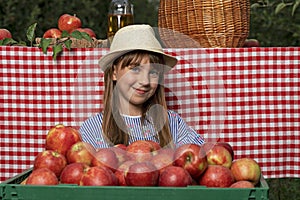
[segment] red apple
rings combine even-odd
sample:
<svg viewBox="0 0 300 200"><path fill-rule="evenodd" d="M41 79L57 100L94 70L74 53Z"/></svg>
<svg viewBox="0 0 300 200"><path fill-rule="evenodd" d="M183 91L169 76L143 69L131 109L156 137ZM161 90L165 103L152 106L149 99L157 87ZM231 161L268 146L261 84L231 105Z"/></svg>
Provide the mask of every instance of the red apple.
<svg viewBox="0 0 300 200"><path fill-rule="evenodd" d="M108 168L95 166L93 167L88 167L85 171L85 172L80 181L80 184L78 185L85 186L116 186L116 177L113 177L114 175Z"/></svg>
<svg viewBox="0 0 300 200"><path fill-rule="evenodd" d="M55 28L53 28L46 30L47 31L43 34L43 38L61 38L62 34L62 33L59 29Z"/></svg>
<svg viewBox="0 0 300 200"><path fill-rule="evenodd" d="M238 181L234 183L229 187L234 188L253 188L256 186L252 185L254 184L248 181Z"/></svg>
<svg viewBox="0 0 300 200"><path fill-rule="evenodd" d="M122 186L127 186L126 182L125 177L128 171L130 166L135 163L136 163L136 162L132 160L128 160L124 162L117 168L117 169L114 173L118 180L119 185Z"/></svg>
<svg viewBox="0 0 300 200"><path fill-rule="evenodd" d="M69 150L67 151L66 156L68 163L70 163L79 162L84 163L90 166L94 157L95 149L88 143L81 141L79 141L71 146Z"/></svg>
<svg viewBox="0 0 300 200"><path fill-rule="evenodd" d="M82 24L81 20L75 15L71 16L73 15L68 14L64 14L60 16L58 20L58 28L62 31L68 31L66 32L70 33L74 30L78 28L81 28Z"/></svg>
<svg viewBox="0 0 300 200"><path fill-rule="evenodd" d="M246 180L251 182L255 185L259 183L261 175L261 170L259 165L254 159L250 158L241 158L236 160L232 163L231 170L231 171L236 181Z"/></svg>
<svg viewBox="0 0 300 200"><path fill-rule="evenodd" d="M152 162L156 168L160 171L160 174L166 167L170 166L173 166L174 162L174 158L173 160L174 154L174 150L170 148L164 148L160 150L159 149L158 153L151 158L150 162Z"/></svg>
<svg viewBox="0 0 300 200"><path fill-rule="evenodd" d="M83 32L88 34L91 38L96 38L96 34L95 33L92 29L88 28L77 28L72 31L71 32L71 33L75 31Z"/></svg>
<svg viewBox="0 0 300 200"><path fill-rule="evenodd" d="M12 38L12 35L10 31L6 29L2 28L0 30L0 40L2 40L6 38Z"/></svg>
<svg viewBox="0 0 300 200"><path fill-rule="evenodd" d="M234 151L232 147L229 143L225 142L218 142L217 145L225 147L230 153L232 158L233 161L234 159Z"/></svg>
<svg viewBox="0 0 300 200"><path fill-rule="evenodd" d="M103 148L101 149L100 149L95 153L93 158L92 161L91 165L94 166L101 166L106 167L113 171L114 172L118 167L119 161L114 151L109 148Z"/></svg>
<svg viewBox="0 0 300 200"><path fill-rule="evenodd" d="M233 176L229 168L219 165L208 165L207 169L206 170L201 176L199 180L199 184L202 185L209 187L222 187L222 188L226 187L230 187L234 182L235 181Z"/></svg>
<svg viewBox="0 0 300 200"><path fill-rule="evenodd" d="M190 175L184 168L176 166L167 166L164 171L160 174L158 184L159 186L178 187L185 187L192 184L192 178Z"/></svg>
<svg viewBox="0 0 300 200"><path fill-rule="evenodd" d="M26 180L26 185L57 185L59 182L57 177L54 172L47 168L37 168L39 169L34 169L31 174L30 174Z"/></svg>
<svg viewBox="0 0 300 200"><path fill-rule="evenodd" d="M46 143L45 148L48 150L53 150L58 152L66 156L66 152L69 150L72 145L82 140L81 139L79 132L75 129L69 126L64 126L63 124L59 124L49 130L47 135L46 138Z"/></svg>
<svg viewBox="0 0 300 200"><path fill-rule="evenodd" d="M211 165L220 165L230 168L232 163L232 157L230 152L223 146L216 144L215 145L212 143L205 143L202 148L206 151L206 155L208 164Z"/></svg>
<svg viewBox="0 0 300 200"><path fill-rule="evenodd" d="M205 153L206 152L202 150L201 146L194 144L185 144L175 149L174 158L174 165L177 166L181 167L187 170L192 177L193 179L197 179L206 169L208 165Z"/></svg>
<svg viewBox="0 0 300 200"><path fill-rule="evenodd" d="M151 140L145 140L148 142L151 144L152 144L154 152L155 151L157 151L161 149L161 147L159 143Z"/></svg>
<svg viewBox="0 0 300 200"><path fill-rule="evenodd" d="M118 160L118 166L124 162L128 160L129 160L129 158L126 151L126 147L125 145L125 149L122 147L118 147L114 146L110 148L116 155L116 156Z"/></svg>
<svg viewBox="0 0 300 200"><path fill-rule="evenodd" d="M44 168L48 168L49 169L55 173L57 177L59 177L62 171L66 166L67 165L67 161L64 155L52 150L44 150L37 155L34 161L34 169Z"/></svg>
<svg viewBox="0 0 300 200"><path fill-rule="evenodd" d="M246 39L244 43L243 47L260 47L260 44L258 40L256 39Z"/></svg>
<svg viewBox="0 0 300 200"><path fill-rule="evenodd" d="M138 161L138 162L149 161L153 155L154 154L156 154L158 149L157 145L151 141L142 140L138 140L128 145L126 149L128 155L130 159Z"/></svg>
<svg viewBox="0 0 300 200"><path fill-rule="evenodd" d="M129 166L128 171L125 176L125 180L127 185L130 186L155 186L158 184L159 172L153 164L149 162L137 162Z"/></svg>
<svg viewBox="0 0 300 200"><path fill-rule="evenodd" d="M63 170L60 176L60 182L64 184L75 184L79 185L80 183L80 181L86 169L88 169L89 166L84 163L75 163L77 162L69 164L63 169Z"/></svg>

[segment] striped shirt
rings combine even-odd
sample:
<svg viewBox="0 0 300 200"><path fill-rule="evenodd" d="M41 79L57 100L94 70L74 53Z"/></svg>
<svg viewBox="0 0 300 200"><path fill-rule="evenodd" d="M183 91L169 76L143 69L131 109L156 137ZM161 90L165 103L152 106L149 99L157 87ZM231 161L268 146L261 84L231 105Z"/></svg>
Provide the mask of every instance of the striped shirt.
<svg viewBox="0 0 300 200"><path fill-rule="evenodd" d="M177 147L181 145L191 143L200 145L204 143L203 137L192 129L175 111L168 110L169 125L174 144ZM89 143L95 147L96 149L101 148L107 148L114 145L108 142L104 137L102 133L102 124L103 114L99 113L91 117L84 122L81 126L79 131L80 131L83 141ZM123 118L128 129L128 134L130 135L129 144L137 140L150 140L158 142L157 132L152 122L147 120L142 126L141 117L137 116L132 116L122 115Z"/></svg>

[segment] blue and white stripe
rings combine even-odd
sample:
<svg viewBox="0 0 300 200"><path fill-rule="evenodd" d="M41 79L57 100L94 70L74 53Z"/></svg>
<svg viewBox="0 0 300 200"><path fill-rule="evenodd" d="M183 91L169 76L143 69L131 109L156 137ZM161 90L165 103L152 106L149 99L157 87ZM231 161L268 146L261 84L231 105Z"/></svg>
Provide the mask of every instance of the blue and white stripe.
<svg viewBox="0 0 300 200"><path fill-rule="evenodd" d="M168 110L168 116L170 129L173 139L174 144L178 147L184 144L192 143L200 145L204 143L203 137L190 127L188 125L175 111ZM82 136L82 140L91 144L96 148L107 148L114 145L107 141L102 133L102 124L103 116L101 112L96 115L91 117L84 122L80 128L80 132ZM124 115L123 118L128 128L128 132L130 135L129 144L137 140L150 140L158 142L157 132L152 122L147 120L142 127L141 117L132 116L128 116Z"/></svg>

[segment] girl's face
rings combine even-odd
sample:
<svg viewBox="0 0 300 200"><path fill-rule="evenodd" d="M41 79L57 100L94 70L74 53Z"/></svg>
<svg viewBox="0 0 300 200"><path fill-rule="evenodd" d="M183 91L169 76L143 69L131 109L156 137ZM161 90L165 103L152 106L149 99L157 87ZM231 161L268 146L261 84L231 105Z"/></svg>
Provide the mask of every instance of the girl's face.
<svg viewBox="0 0 300 200"><path fill-rule="evenodd" d="M154 94L157 88L160 77L160 72L154 67L156 66L150 63L149 56L144 55L142 58L140 63L132 63L127 66L121 68L122 61L114 67L113 80L117 83L115 88L119 97L121 113L129 115L141 115L142 109L143 104Z"/></svg>

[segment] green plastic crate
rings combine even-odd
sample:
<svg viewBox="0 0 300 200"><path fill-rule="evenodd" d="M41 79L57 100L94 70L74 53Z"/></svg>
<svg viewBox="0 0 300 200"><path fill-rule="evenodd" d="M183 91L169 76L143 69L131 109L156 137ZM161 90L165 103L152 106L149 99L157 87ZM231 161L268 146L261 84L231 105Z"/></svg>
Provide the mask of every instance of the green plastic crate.
<svg viewBox="0 0 300 200"><path fill-rule="evenodd" d="M82 186L63 184L52 186L21 185L19 184L30 175L32 169L30 169L0 184L0 200L80 200L92 199L107 200L128 200L132 199L137 200L184 200L242 200L268 200L269 187L262 175L259 187L253 188L208 188L203 186L173 187L146 187L112 186Z"/></svg>

